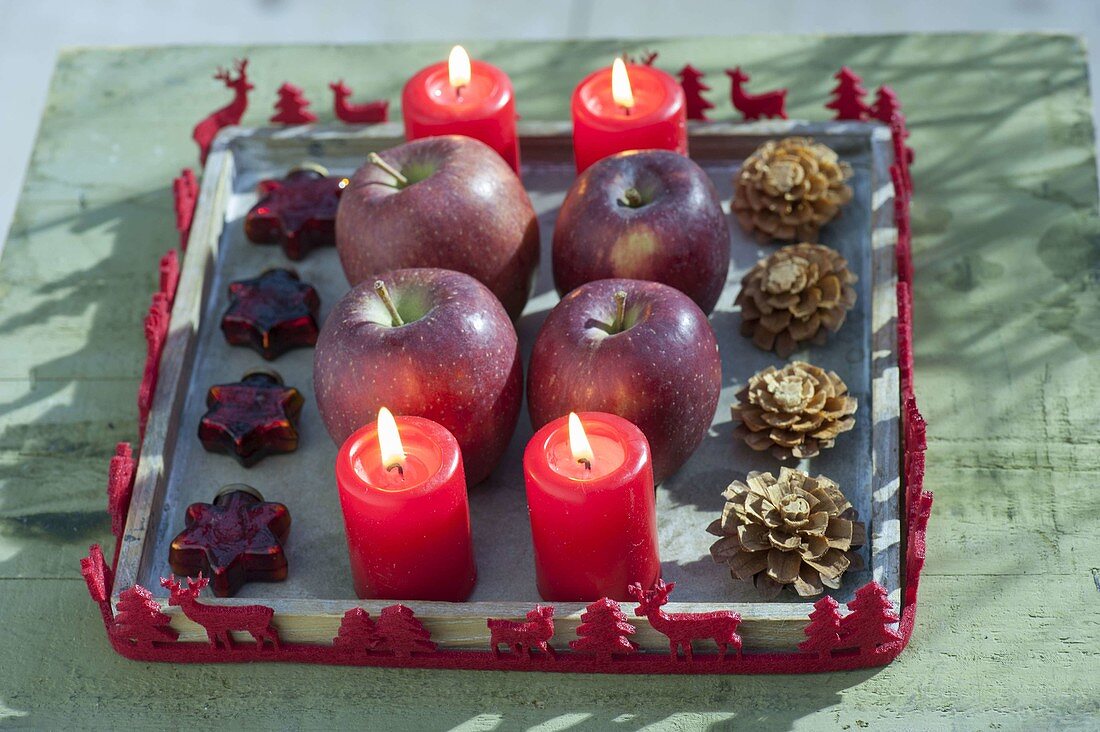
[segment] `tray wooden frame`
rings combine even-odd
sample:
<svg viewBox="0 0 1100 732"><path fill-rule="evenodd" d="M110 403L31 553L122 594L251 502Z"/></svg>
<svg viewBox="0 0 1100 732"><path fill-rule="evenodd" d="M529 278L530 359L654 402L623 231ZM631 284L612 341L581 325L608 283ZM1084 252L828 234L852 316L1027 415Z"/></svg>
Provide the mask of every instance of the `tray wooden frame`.
<svg viewBox="0 0 1100 732"><path fill-rule="evenodd" d="M112 606L118 602L117 590L135 584L155 542L151 538L162 507L182 405L195 353L196 335L218 251L235 168L234 145L261 144L300 156L310 137L324 136L327 143L342 142L363 155L404 141L398 124L364 127L304 127L284 129L226 128L215 141L208 159L169 328L116 569ZM889 128L871 122L809 123L776 121L755 123L703 123L690 127L691 157L703 160L735 153L741 158L766 139L793 134L809 134L825 140L847 137L860 138L872 148L872 244L873 432L872 523L879 529L872 538L876 581L883 585L899 610L905 557L900 460L900 389L898 377L896 229L893 218L894 190L888 170L893 158ZM458 604L408 601L442 649L488 649L487 617L520 618L532 607L530 602L474 602ZM665 608L671 612L698 612L722 608L737 610L743 617L740 631L747 650L792 650L802 638L812 603L671 603ZM262 603L275 609L275 623L284 642L330 644L347 609L360 605L374 616L391 601L296 599L204 599L208 602L230 605ZM520 123L523 158L570 163L571 129L569 123ZM555 619L558 637L571 637L578 623L583 604L557 603ZM164 607L182 641L204 642L206 632L173 607ZM644 618L631 618L638 630L634 639L645 650L667 651L667 638L653 630Z"/></svg>

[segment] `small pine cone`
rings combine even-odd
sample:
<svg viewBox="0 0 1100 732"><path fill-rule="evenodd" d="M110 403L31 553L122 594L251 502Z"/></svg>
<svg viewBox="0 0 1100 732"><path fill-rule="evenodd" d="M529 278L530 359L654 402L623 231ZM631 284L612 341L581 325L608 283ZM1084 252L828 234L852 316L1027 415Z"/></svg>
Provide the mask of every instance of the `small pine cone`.
<svg viewBox="0 0 1100 732"><path fill-rule="evenodd" d="M744 277L736 302L741 308L741 334L752 338L755 345L764 350L774 350L783 358L789 356L800 342L810 341L823 346L828 332L837 332L857 300L853 284L859 279L848 268L846 260L835 250L819 244L802 243L783 247L767 258L759 261Z"/></svg>
<svg viewBox="0 0 1100 732"><path fill-rule="evenodd" d="M770 450L777 459L806 458L818 455L821 449L832 447L838 434L854 428L857 399L849 395L847 386L837 374L801 361L794 361L780 369L770 366L751 377L747 386L737 394L739 402L732 406L733 417L742 422L733 432L756 451Z"/></svg>
<svg viewBox="0 0 1100 732"><path fill-rule="evenodd" d="M852 176L852 169L830 148L805 137L790 137L766 142L747 158L735 179L735 190L731 208L743 227L764 240L804 241L817 242L820 228L838 215L841 206L852 198L852 189L844 182Z"/></svg>
<svg viewBox="0 0 1100 732"><path fill-rule="evenodd" d="M720 537L709 549L715 561L728 565L734 579L752 583L763 596L772 599L786 586L791 586L801 598L822 594L823 587L838 588L845 570L864 566L858 550L866 541L865 525L857 520L857 513L835 483L824 476L813 478L800 471L783 467L777 480L771 473L750 472L746 482L733 481L723 494L726 501L721 518L714 521L706 531Z"/></svg>

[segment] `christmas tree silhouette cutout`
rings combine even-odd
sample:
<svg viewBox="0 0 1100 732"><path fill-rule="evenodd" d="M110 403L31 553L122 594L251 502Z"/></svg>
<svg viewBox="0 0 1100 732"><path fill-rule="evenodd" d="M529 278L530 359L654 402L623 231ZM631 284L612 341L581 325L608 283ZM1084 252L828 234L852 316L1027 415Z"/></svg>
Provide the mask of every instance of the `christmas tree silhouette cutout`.
<svg viewBox="0 0 1100 732"><path fill-rule="evenodd" d="M160 611L160 607L149 590L139 585L135 585L121 593L115 618L115 633L122 638L130 640L138 645L151 645L156 642L172 642L178 638L178 633L169 627L170 617Z"/></svg>
<svg viewBox="0 0 1100 732"><path fill-rule="evenodd" d="M629 623L618 602L605 597L587 606L580 619L581 623L577 629L578 639L570 641L569 645L574 651L590 652L609 660L616 654L632 653L637 650L637 645L628 638L636 632L636 627Z"/></svg>
<svg viewBox="0 0 1100 732"><path fill-rule="evenodd" d="M844 65L834 77L838 82L836 86L831 92L833 99L824 106L829 109L837 111L836 120L866 120L870 114L870 109L863 100L867 93L866 89L862 87L862 79L850 69Z"/></svg>
<svg viewBox="0 0 1100 732"><path fill-rule="evenodd" d="M870 117L889 125L897 121L903 129L905 125L905 118L901 111L900 101L895 92L888 86L883 85L877 89L875 101L870 110Z"/></svg>
<svg viewBox="0 0 1100 732"><path fill-rule="evenodd" d="M376 627L381 639L377 650L388 651L400 657L408 657L415 653L428 653L436 651L436 644L430 640L430 633L415 616L411 609L402 605L394 605L385 608L381 611Z"/></svg>
<svg viewBox="0 0 1100 732"><path fill-rule="evenodd" d="M839 605L833 597L826 596L814 604L814 609L809 616L810 622L803 631L808 638L797 647L803 652L816 654L819 658L827 656L839 645L841 617L838 610Z"/></svg>
<svg viewBox="0 0 1100 732"><path fill-rule="evenodd" d="M703 92L710 91L710 87L701 81L705 74L689 64L683 67L679 73L680 82L685 94L686 110L687 119L707 121L706 111L715 106L703 96Z"/></svg>
<svg viewBox="0 0 1100 732"><path fill-rule="evenodd" d="M311 104L303 95L303 89L289 83L285 83L277 90L278 98L275 107L277 114L270 118L271 122L291 125L298 124L306 124L316 121L317 117L307 109Z"/></svg>
<svg viewBox="0 0 1100 732"><path fill-rule="evenodd" d="M855 597L847 605L851 613L841 620L839 630L840 646L846 648L858 648L862 655L873 652L881 645L902 640L901 636L887 625L898 622L898 617L884 587L876 582L871 582L857 590Z"/></svg>
<svg viewBox="0 0 1100 732"><path fill-rule="evenodd" d="M113 578L111 568L107 565L100 546L97 544L90 546L88 555L80 560L81 572L86 582L90 595L99 607L106 627L110 628L114 621L109 599Z"/></svg>
<svg viewBox="0 0 1100 732"><path fill-rule="evenodd" d="M186 251L199 189L196 177L192 169L186 168L181 171L181 175L173 180L173 192L174 208L176 219L176 229L180 236L180 251Z"/></svg>
<svg viewBox="0 0 1100 732"><path fill-rule="evenodd" d="M116 445L115 455L111 459L109 467L107 492L108 496L108 512L111 517L112 533L117 539L121 538L125 525L133 486L136 464L133 459L131 445L126 442L121 442Z"/></svg>
<svg viewBox="0 0 1100 732"><path fill-rule="evenodd" d="M382 640L378 632L376 624L365 610L361 608L352 608L344 614L338 634L332 643L335 649L343 651L375 651Z"/></svg>

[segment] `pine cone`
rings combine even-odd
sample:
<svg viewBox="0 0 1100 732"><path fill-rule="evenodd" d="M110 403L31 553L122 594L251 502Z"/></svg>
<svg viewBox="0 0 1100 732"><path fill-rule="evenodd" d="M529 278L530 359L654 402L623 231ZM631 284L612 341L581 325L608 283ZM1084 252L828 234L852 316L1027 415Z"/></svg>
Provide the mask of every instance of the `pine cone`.
<svg viewBox="0 0 1100 732"><path fill-rule="evenodd" d="M736 480L722 493L726 501L721 518L714 521L706 531L721 538L710 547L714 561L727 564L734 579L753 583L758 591L770 600L786 586L792 586L801 597L820 595L824 586L837 589L845 570L863 566L862 558L856 550L866 542L865 524L856 521L857 513L835 483L824 476L813 478L800 471L783 467L777 480L771 473L750 472L745 483Z"/></svg>
<svg viewBox="0 0 1100 732"><path fill-rule="evenodd" d="M764 350L774 350L783 358L789 356L800 342L810 341L823 346L828 331L836 332L844 322L847 311L855 305L856 293L852 286L858 279L848 268L846 260L835 250L819 244L802 243L783 247L767 258L759 261L745 276L735 303L741 306L742 335L751 336L755 345Z"/></svg>
<svg viewBox="0 0 1100 732"><path fill-rule="evenodd" d="M737 394L740 403L732 405L733 416L742 422L733 432L756 451L770 450L777 459L814 457L819 454L820 449L832 447L836 436L854 428L857 399L849 395L847 386L837 374L801 361L794 361L780 369L770 366L751 377L747 386Z"/></svg>
<svg viewBox="0 0 1100 732"><path fill-rule="evenodd" d="M735 180L735 191L731 207L743 227L765 240L817 241L820 227L837 216L840 207L851 199L853 190L844 182L852 176L852 169L830 148L805 137L790 137L776 141L768 141L747 158Z"/></svg>

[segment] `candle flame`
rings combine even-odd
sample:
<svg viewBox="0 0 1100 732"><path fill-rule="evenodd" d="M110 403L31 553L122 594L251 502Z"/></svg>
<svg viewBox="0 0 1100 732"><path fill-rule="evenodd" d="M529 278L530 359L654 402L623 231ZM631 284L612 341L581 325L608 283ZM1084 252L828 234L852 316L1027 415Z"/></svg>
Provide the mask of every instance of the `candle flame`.
<svg viewBox="0 0 1100 732"><path fill-rule="evenodd" d="M615 103L626 110L630 110L634 106L635 102L626 65L621 58L615 58L613 64L611 76L612 90L612 96Z"/></svg>
<svg viewBox="0 0 1100 732"><path fill-rule="evenodd" d="M385 406L379 410L377 422L378 436L382 463L386 471L397 467L402 473L405 465L405 454L396 422L393 415Z"/></svg>
<svg viewBox="0 0 1100 732"><path fill-rule="evenodd" d="M461 45L455 45L449 53L448 64L449 77L450 85L456 90L469 84L471 79L471 65L469 56L465 50Z"/></svg>
<svg viewBox="0 0 1100 732"><path fill-rule="evenodd" d="M586 467L590 468L594 459L594 455L590 444L582 424L576 413L571 412L568 417L568 426L570 447L573 458L579 463L584 463Z"/></svg>

